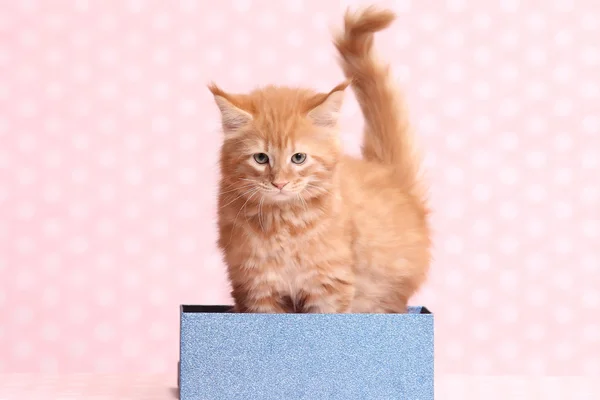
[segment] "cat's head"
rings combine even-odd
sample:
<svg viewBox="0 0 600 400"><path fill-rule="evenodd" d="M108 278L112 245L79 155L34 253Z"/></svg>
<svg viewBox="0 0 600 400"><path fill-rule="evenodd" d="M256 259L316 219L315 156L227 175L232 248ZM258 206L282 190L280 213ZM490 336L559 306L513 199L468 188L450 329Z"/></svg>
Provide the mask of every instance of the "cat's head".
<svg viewBox="0 0 600 400"><path fill-rule="evenodd" d="M240 196L254 202L279 203L300 202L330 193L335 170L341 154L341 148L338 131L338 119L345 91L350 82L343 82L328 93L317 93L309 90L270 86L245 94L229 94L213 84L209 86L220 111L224 136L221 157L221 171L225 191L231 199Z"/></svg>

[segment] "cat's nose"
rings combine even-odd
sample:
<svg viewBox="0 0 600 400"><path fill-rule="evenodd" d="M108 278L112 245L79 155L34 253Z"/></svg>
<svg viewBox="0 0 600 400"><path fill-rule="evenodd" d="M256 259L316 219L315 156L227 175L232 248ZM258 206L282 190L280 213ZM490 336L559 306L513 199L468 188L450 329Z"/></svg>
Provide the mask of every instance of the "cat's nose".
<svg viewBox="0 0 600 400"><path fill-rule="evenodd" d="M276 181L277 182L272 182L272 185L281 190L284 186L288 184L290 182L286 182Z"/></svg>

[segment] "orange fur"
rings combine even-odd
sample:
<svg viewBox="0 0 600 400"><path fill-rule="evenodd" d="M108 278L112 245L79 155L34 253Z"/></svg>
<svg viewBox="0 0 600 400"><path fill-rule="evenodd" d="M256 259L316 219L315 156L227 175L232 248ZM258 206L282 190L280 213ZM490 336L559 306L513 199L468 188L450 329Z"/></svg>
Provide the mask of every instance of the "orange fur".
<svg viewBox="0 0 600 400"><path fill-rule="evenodd" d="M264 312L377 313L404 312L409 299L425 280L430 260L430 244L426 205L419 175L419 164L412 147L406 114L396 90L390 83L388 68L377 63L371 53L373 33L388 26L395 17L389 12L369 8L358 14L346 14L345 31L335 39L344 72L350 79L365 118L363 160L342 154L338 133L338 117L344 92L350 80L338 85L328 93L317 93L308 89L268 86L246 94L229 94L213 84L209 87L221 112L224 136L220 162L222 174L219 199L219 247L223 250L237 312Z"/></svg>

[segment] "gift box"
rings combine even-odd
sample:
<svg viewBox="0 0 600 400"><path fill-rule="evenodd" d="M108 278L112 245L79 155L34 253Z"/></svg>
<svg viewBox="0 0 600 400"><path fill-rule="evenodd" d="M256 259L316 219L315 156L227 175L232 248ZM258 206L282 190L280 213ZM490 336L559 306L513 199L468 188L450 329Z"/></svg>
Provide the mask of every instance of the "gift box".
<svg viewBox="0 0 600 400"><path fill-rule="evenodd" d="M182 305L181 309L179 383L180 400L323 400L327 399L352 400L383 399L434 400L434 334L433 315L424 307L410 307L407 314L252 314L232 313L229 306Z"/></svg>

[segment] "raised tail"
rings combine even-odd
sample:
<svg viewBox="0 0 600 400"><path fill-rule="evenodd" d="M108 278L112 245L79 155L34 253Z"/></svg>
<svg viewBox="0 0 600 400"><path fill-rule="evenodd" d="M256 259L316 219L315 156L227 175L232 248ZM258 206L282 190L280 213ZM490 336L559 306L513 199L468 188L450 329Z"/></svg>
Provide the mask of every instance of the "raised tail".
<svg viewBox="0 0 600 400"><path fill-rule="evenodd" d="M363 114L365 123L362 152L365 159L393 166L397 170L400 182L408 190L424 201L424 193L420 181L420 162L414 148L408 114L398 89L393 81L388 64L378 62L373 51L373 34L388 27L396 17L392 11L378 9L372 6L353 13L348 10L345 15L344 31L334 37L334 43L340 55L340 64L347 78L352 79L352 87Z"/></svg>

